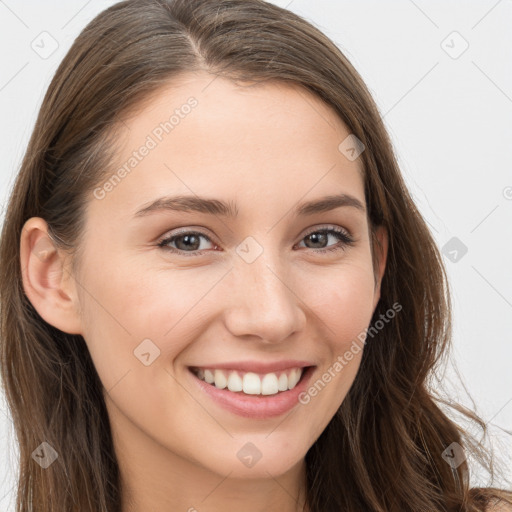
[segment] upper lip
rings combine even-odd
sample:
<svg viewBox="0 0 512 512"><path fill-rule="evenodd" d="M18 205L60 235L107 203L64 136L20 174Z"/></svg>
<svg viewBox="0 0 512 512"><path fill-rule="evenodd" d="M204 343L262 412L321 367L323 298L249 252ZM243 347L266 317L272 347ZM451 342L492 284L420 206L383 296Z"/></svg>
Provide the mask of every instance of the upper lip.
<svg viewBox="0 0 512 512"><path fill-rule="evenodd" d="M252 361L245 361L218 363L212 363L205 365L190 366L193 368L228 370L239 370L245 372L251 372L263 374L296 368L302 368L312 366L314 366L313 363L307 361L291 360L283 360L281 361L270 362Z"/></svg>

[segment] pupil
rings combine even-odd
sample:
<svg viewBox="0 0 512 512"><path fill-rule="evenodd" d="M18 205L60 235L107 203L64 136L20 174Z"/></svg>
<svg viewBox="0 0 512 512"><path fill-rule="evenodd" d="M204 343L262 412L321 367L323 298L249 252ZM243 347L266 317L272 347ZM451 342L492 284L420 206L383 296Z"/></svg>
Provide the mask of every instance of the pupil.
<svg viewBox="0 0 512 512"><path fill-rule="evenodd" d="M324 241L325 243L326 239L325 239L327 235L324 233L315 234L312 234L308 236L313 240L314 243L318 243L320 238L320 242ZM316 242L315 240L316 238Z"/></svg>
<svg viewBox="0 0 512 512"><path fill-rule="evenodd" d="M183 239L185 245L185 249L187 247L192 247L193 249L197 249L197 241L198 237L195 235L183 235L182 237L178 238L178 240ZM194 238L196 239L196 243L195 244L192 242L191 244L191 239L193 240Z"/></svg>

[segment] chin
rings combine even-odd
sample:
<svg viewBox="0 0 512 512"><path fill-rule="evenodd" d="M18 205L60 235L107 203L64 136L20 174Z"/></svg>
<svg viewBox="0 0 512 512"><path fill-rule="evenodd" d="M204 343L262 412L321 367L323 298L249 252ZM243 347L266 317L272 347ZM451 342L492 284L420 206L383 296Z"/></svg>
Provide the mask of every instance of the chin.
<svg viewBox="0 0 512 512"><path fill-rule="evenodd" d="M226 450L220 454L212 453L208 460L203 461L203 465L209 470L225 477L228 473L230 478L237 478L245 480L254 479L266 479L280 476L294 469L302 463L307 449L301 451L297 450L297 445L289 450L284 449L282 444L277 438L274 443L264 439L269 433L267 433L259 436L252 436L252 441L236 439L233 443L234 447ZM247 435L246 439L251 438Z"/></svg>

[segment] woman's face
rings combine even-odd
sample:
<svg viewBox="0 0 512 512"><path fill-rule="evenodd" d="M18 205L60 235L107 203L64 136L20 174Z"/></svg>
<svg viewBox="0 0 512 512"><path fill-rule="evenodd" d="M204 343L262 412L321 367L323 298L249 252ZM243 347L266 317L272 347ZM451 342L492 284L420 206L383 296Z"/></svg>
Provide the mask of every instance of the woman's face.
<svg viewBox="0 0 512 512"><path fill-rule="evenodd" d="M332 110L310 93L291 85L269 84L243 88L221 78L198 74L185 76L178 84L164 89L123 125L122 146L111 174L95 190L88 207L83 259L77 278L81 329L104 387L106 401L120 457L163 470L167 459L219 474L250 478L274 478L300 466L306 453L339 408L355 378L362 355L361 333L367 328L379 298L379 286L375 287L360 157L350 147L349 132ZM354 199L322 208L303 205L344 194ZM386 249L385 232L378 233Z"/></svg>

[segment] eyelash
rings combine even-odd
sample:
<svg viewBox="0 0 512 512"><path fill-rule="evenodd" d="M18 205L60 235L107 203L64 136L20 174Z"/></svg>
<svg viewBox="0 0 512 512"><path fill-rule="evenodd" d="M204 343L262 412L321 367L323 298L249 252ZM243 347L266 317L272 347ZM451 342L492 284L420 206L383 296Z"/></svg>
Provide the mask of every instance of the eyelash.
<svg viewBox="0 0 512 512"><path fill-rule="evenodd" d="M325 234L333 233L342 241L342 245L335 244L337 245L322 249L310 249L315 252L320 253L326 253L334 251L346 250L346 248L351 247L356 241L345 231L338 228L321 228L310 231L304 235L303 239L312 234L320 233ZM185 235L195 235L203 237L213 243L214 243L208 236L200 232L195 231L184 231L166 238L158 242L158 247L175 254L182 255L187 257L198 256L202 254L202 251L197 251L189 252L180 250L166 246L168 244L176 239Z"/></svg>

